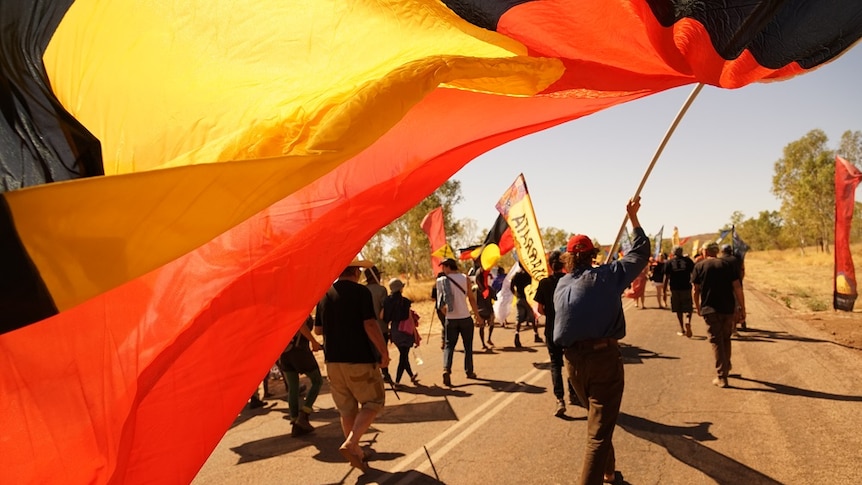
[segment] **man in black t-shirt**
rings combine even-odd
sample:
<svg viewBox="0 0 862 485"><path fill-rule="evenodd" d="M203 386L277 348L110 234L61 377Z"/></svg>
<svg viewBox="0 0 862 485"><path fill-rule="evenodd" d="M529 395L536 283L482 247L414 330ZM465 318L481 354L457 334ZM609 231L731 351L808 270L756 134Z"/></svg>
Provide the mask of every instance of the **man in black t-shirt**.
<svg viewBox="0 0 862 485"><path fill-rule="evenodd" d="M693 308L691 276L695 263L688 257L683 254L682 246L676 246L673 250L673 257L665 265L665 285L669 288L671 296L671 310L676 314L680 329L677 334L681 336L692 337L691 323ZM683 322L683 314L687 314L687 320Z"/></svg>
<svg viewBox="0 0 862 485"><path fill-rule="evenodd" d="M724 388L729 387L728 378L731 367L731 337L736 319L745 316L743 291L739 279L738 269L727 261L716 257L719 250L718 244L711 243L705 248L706 258L696 264L692 273L693 298L699 315L703 316L708 328L709 339L714 353L717 376L713 381L714 385Z"/></svg>
<svg viewBox="0 0 862 485"><path fill-rule="evenodd" d="M324 336L324 352L332 397L339 412L345 439L339 450L352 466L367 471L367 458L359 445L359 441L385 403L385 394L383 378L378 366L388 367L389 361L388 350L375 314L371 293L368 288L358 282L362 269L370 267L371 262L355 259L342 273L318 304L316 313L314 330L316 334Z"/></svg>
<svg viewBox="0 0 862 485"><path fill-rule="evenodd" d="M540 281L534 298L537 304L537 309L539 313L545 316L545 340L551 362L551 372L553 391L557 403L554 415L561 418L567 412L564 399L565 395L563 381L563 348L553 343L554 321L555 317L554 294L559 279L563 277L565 273L563 272L564 264L561 259L561 252L557 250L549 254L548 263L552 274ZM569 391L570 403L574 405L579 402L570 381L566 379Z"/></svg>
<svg viewBox="0 0 862 485"><path fill-rule="evenodd" d="M522 324L532 325L534 332L534 342L539 343L543 343L538 331L538 324L534 313L528 301L526 294L526 288L532 284L532 277L529 272L522 268L518 273L513 276L510 285L510 289L517 298L516 306L517 312L517 318L516 331L514 341L514 345L517 349L522 347L519 336L520 329Z"/></svg>

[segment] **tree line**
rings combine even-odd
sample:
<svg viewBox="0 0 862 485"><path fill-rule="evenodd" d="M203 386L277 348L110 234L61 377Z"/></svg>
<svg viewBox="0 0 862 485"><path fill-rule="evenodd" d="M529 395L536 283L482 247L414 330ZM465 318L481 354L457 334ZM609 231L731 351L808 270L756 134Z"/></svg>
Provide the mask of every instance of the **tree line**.
<svg viewBox="0 0 862 485"><path fill-rule="evenodd" d="M818 246L827 251L834 240L834 215L835 199L834 188L835 156L839 155L858 167L862 161L862 131L847 131L843 133L838 148L834 150L829 148L827 136L821 129L813 129L801 138L786 145L781 158L775 162L771 191L781 202L779 211L762 211L755 217L748 217L738 211L732 212L728 224L716 230L716 234L734 226L740 236L753 250L782 249L797 247ZM422 201L373 236L364 247L362 256L376 262L385 273L422 277L432 277L432 269L429 264L430 244L420 225L426 214L440 206L443 211L445 229L449 243L455 251L483 242L488 229L480 229L474 220L456 220L453 215L453 208L462 201L461 186L459 180L448 180ZM541 231L545 248L557 248L565 245L570 233L556 227L543 227ZM850 241L862 241L862 205L856 203ZM514 262L512 255L505 255L499 262L508 269ZM669 252L670 240L666 239L661 246Z"/></svg>

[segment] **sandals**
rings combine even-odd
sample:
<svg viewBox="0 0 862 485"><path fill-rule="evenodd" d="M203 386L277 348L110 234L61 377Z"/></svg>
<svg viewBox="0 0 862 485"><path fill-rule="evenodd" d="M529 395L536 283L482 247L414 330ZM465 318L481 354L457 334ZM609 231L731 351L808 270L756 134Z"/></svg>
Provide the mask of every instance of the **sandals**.
<svg viewBox="0 0 862 485"><path fill-rule="evenodd" d="M359 469L364 472L368 471L367 458L370 454L365 450L362 451L361 455L357 455L352 453L346 446L342 445L339 449L339 451L346 460L355 468Z"/></svg>

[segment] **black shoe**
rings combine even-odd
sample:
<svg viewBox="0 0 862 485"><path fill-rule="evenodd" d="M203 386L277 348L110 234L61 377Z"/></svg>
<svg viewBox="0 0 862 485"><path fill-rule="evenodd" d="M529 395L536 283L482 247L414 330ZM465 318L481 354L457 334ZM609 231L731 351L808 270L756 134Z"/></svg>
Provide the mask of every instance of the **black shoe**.
<svg viewBox="0 0 862 485"><path fill-rule="evenodd" d="M514 338L514 346L517 348L522 348L522 347L519 336L517 333Z"/></svg>
<svg viewBox="0 0 862 485"><path fill-rule="evenodd" d="M472 379L477 379L477 374L476 376L475 372L467 372L466 375L467 378Z"/></svg>
<svg viewBox="0 0 862 485"><path fill-rule="evenodd" d="M450 387L452 386L451 382L450 373L449 371L443 373L443 382L445 386Z"/></svg>
<svg viewBox="0 0 862 485"><path fill-rule="evenodd" d="M542 338L537 334L535 334L534 341L536 343L542 343L544 342Z"/></svg>
<svg viewBox="0 0 862 485"><path fill-rule="evenodd" d="M249 401L248 406L249 409L257 409L266 406L266 401L264 401L256 397Z"/></svg>

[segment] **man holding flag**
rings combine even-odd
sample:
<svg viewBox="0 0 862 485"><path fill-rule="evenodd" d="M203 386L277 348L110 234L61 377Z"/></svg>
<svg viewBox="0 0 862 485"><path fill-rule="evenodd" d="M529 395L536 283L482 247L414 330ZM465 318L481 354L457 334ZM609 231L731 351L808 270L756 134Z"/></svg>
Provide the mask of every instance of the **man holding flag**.
<svg viewBox="0 0 862 485"><path fill-rule="evenodd" d="M650 256L650 241L641 227L637 216L641 199L638 195L628 202L626 209L633 227L634 239L632 246L620 259L595 267L593 263L598 251L586 235L574 235L568 242L565 262L568 274L560 279L554 294L555 318L554 343L566 349L564 353L568 374L579 399L588 410L587 422L588 436L581 477L577 483L588 484L615 481L615 457L612 438L621 403L624 385L624 373L621 352L617 341L626 335L626 326L620 295L645 268Z"/></svg>

